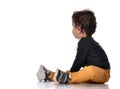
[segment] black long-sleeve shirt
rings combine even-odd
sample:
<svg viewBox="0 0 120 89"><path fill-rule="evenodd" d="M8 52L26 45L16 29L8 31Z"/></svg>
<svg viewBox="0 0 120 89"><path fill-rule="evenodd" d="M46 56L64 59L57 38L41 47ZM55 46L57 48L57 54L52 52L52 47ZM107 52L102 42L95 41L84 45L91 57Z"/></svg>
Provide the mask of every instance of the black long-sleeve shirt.
<svg viewBox="0 0 120 89"><path fill-rule="evenodd" d="M76 57L70 70L71 72L75 72L80 70L81 68L82 67L92 65L97 66L104 69L110 69L110 64L107 56L105 52L101 46L90 36L89 36L85 38L81 38L81 39L78 43L78 47Z"/></svg>

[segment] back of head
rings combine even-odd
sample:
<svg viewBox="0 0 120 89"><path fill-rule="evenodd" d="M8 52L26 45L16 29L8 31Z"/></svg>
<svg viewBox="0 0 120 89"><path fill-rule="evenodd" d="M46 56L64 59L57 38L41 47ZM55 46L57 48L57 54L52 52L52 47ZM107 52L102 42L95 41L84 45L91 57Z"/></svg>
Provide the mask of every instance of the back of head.
<svg viewBox="0 0 120 89"><path fill-rule="evenodd" d="M93 12L89 10L83 10L81 11L75 11L72 16L72 20L76 27L78 26L82 27L80 28L85 31L88 36L90 36L95 32L96 28L96 23L97 25L96 21L96 17L94 16L94 12Z"/></svg>

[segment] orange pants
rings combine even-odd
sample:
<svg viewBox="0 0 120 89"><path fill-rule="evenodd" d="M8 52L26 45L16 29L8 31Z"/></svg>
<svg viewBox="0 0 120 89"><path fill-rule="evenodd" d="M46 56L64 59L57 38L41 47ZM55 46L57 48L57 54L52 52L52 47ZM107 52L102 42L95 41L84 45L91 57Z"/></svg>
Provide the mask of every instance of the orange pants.
<svg viewBox="0 0 120 89"><path fill-rule="evenodd" d="M89 82L94 83L104 83L108 81L110 77L110 70L106 69L108 70L103 69L99 67L93 66L87 66L85 67L79 71L75 72L69 72L71 79L71 81L70 79L68 83L82 83L84 82L91 83ZM50 78L53 82L53 78L55 73L53 72L51 72L50 74Z"/></svg>

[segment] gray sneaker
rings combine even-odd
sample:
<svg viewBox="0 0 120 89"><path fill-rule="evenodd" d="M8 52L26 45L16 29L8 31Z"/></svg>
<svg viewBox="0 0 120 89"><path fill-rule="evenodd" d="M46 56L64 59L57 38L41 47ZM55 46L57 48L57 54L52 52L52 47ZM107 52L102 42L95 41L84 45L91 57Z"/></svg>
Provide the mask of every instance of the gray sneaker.
<svg viewBox="0 0 120 89"><path fill-rule="evenodd" d="M58 69L57 69L55 73L54 80L54 81L58 81L60 83L68 83L69 78L70 80L69 73L64 72Z"/></svg>
<svg viewBox="0 0 120 89"><path fill-rule="evenodd" d="M44 80L45 81L49 81L50 79L49 80L50 71L46 69L43 65L40 65L40 67L37 73L38 80L40 81Z"/></svg>

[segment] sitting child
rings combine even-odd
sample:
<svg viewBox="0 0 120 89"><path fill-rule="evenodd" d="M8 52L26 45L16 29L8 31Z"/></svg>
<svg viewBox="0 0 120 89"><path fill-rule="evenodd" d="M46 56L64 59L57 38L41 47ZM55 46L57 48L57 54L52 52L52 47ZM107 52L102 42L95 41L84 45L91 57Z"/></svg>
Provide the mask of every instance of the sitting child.
<svg viewBox="0 0 120 89"><path fill-rule="evenodd" d="M104 83L108 81L110 77L110 66L108 58L105 52L101 46L94 40L92 36L93 34L96 30L96 17L95 17L93 12L89 10L83 10L81 11L77 11L73 13L72 18L72 24L73 28L72 32L75 37L75 38L79 39L77 51L76 57L70 70L66 72L62 71L59 69L56 70L56 72L53 72L47 69L42 65L40 67L37 73L38 80L41 81L43 80L48 81L57 81L60 83L81 83L85 82L90 83Z"/></svg>

